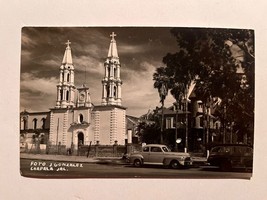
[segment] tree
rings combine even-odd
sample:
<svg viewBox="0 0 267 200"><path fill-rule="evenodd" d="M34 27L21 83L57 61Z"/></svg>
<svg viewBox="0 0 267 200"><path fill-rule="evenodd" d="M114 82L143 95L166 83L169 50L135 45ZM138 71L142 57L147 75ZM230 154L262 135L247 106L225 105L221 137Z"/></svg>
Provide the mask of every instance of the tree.
<svg viewBox="0 0 267 200"><path fill-rule="evenodd" d="M249 124L253 126L254 116L254 31L245 29L218 29L174 28L170 31L176 39L178 48L176 53L169 53L163 58L163 62L166 68L161 68L159 76L163 76L168 77L168 84L171 93L178 102L181 98L181 96L185 96L188 87L192 82L196 82L196 94L204 103L207 107L212 97L218 97L222 100L221 107L218 111L218 115L226 124L226 119L235 125L235 131L247 131ZM237 73L240 68L242 73ZM245 82L241 77L245 78Z"/></svg>
<svg viewBox="0 0 267 200"><path fill-rule="evenodd" d="M144 115L140 117L140 121L138 125L138 136L141 142L144 143L150 143L150 144L162 142L160 141L163 140L165 144L174 145L174 136L172 130L166 130L164 131L164 135L162 135L161 126L161 117L162 113L160 112L160 108L156 107L153 111L148 114Z"/></svg>
<svg viewBox="0 0 267 200"><path fill-rule="evenodd" d="M169 79L165 74L165 68L163 67L159 67L158 69L157 67L156 73L153 74L153 80L155 81L154 83L154 87L158 89L158 92L160 97L160 101L162 105L161 109L162 113L161 120L161 126L160 142L162 145L163 141L163 135L164 117L164 101L168 93L168 87Z"/></svg>
<svg viewBox="0 0 267 200"><path fill-rule="evenodd" d="M159 143L161 139L161 133L160 118L158 114L158 107L149 113L140 117L140 121L138 125L138 136L140 139L142 143Z"/></svg>
<svg viewBox="0 0 267 200"><path fill-rule="evenodd" d="M159 124L154 123L150 123L143 122L139 123L138 128L139 129L138 134L139 137L143 144L144 143L158 143L160 140L161 133Z"/></svg>

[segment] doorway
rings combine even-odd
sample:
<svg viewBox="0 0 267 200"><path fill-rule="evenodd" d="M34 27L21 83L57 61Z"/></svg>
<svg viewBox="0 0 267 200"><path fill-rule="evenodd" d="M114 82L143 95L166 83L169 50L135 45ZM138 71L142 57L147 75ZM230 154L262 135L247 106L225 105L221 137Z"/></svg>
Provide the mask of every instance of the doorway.
<svg viewBox="0 0 267 200"><path fill-rule="evenodd" d="M84 145L84 134L81 132L79 132L78 135L78 147Z"/></svg>

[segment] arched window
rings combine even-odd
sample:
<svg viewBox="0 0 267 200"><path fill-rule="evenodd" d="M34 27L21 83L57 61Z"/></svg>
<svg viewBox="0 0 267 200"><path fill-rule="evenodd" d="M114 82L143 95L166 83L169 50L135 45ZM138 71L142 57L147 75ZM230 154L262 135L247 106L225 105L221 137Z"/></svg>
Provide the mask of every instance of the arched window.
<svg viewBox="0 0 267 200"><path fill-rule="evenodd" d="M62 79L63 82L64 80L64 72L61 73Z"/></svg>
<svg viewBox="0 0 267 200"><path fill-rule="evenodd" d="M40 144L45 144L46 143L45 139L45 135L42 133L39 137L40 141Z"/></svg>
<svg viewBox="0 0 267 200"><path fill-rule="evenodd" d="M27 128L27 120L24 116L23 121L23 130L26 130Z"/></svg>
<svg viewBox="0 0 267 200"><path fill-rule="evenodd" d="M116 99L117 95L116 97L117 90L116 92L117 89L115 85L114 88L114 96Z"/></svg>
<svg viewBox="0 0 267 200"><path fill-rule="evenodd" d="M42 118L42 129L45 129L45 125L46 119L44 118Z"/></svg>
<svg viewBox="0 0 267 200"><path fill-rule="evenodd" d="M79 119L78 119L81 124L83 121L83 115L81 114L79 114Z"/></svg>
<svg viewBox="0 0 267 200"><path fill-rule="evenodd" d="M117 68L114 68L114 77L117 78Z"/></svg>
<svg viewBox="0 0 267 200"><path fill-rule="evenodd" d="M37 119L35 117L33 120L33 129L37 129Z"/></svg>
<svg viewBox="0 0 267 200"><path fill-rule="evenodd" d="M60 100L63 100L63 90L60 90Z"/></svg>
<svg viewBox="0 0 267 200"><path fill-rule="evenodd" d="M70 76L69 72L67 75L67 82L69 82Z"/></svg>
<svg viewBox="0 0 267 200"><path fill-rule="evenodd" d="M110 93L110 88L108 84L106 87L107 95L108 98Z"/></svg>
<svg viewBox="0 0 267 200"><path fill-rule="evenodd" d="M69 91L66 91L66 99L68 102L69 98Z"/></svg>
<svg viewBox="0 0 267 200"><path fill-rule="evenodd" d="M107 70L108 68L108 77L110 77L110 67L108 66Z"/></svg>

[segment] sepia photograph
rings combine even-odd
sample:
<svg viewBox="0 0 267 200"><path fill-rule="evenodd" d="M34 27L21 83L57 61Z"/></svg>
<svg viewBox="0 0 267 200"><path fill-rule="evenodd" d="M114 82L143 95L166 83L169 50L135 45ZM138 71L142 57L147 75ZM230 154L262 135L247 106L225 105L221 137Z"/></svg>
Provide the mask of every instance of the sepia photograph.
<svg viewBox="0 0 267 200"><path fill-rule="evenodd" d="M150 199L223 200L227 199L262 200L267 196L266 183L267 178L266 161L267 126L265 121L267 87L265 87L267 74L266 65L267 44L266 1L217 0L213 1L180 0L150 1L134 0L92 1L38 1L30 0L24 1L12 0L1 2L0 39L2 65L0 99L1 120L0 161L0 199L61 199L72 200L105 199L111 200L126 199Z"/></svg>
<svg viewBox="0 0 267 200"><path fill-rule="evenodd" d="M155 178L166 179L245 179L249 180L253 177L255 96L255 37L253 29L241 28L167 27L134 27L105 26L83 27L52 27L24 26L21 30L20 100L19 144L21 176L32 178L116 178L139 179Z"/></svg>

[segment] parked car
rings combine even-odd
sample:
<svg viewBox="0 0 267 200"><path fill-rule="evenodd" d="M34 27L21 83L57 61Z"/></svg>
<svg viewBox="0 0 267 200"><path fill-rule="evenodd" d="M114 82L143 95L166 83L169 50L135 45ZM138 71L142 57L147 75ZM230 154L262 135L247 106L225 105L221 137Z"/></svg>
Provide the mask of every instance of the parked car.
<svg viewBox="0 0 267 200"><path fill-rule="evenodd" d="M237 144L221 144L223 145L218 145L211 148L210 153L207 160L207 164L210 166L216 167L223 171L229 171L236 168L242 168L248 170L252 170L253 160L253 148L249 146L245 145Z"/></svg>
<svg viewBox="0 0 267 200"><path fill-rule="evenodd" d="M192 161L190 156L188 153L178 152L171 152L169 148L165 145L157 144L149 144L142 147L142 151L136 153L130 154L129 159L130 163L137 167L139 167L145 164L159 165L168 166L175 169L185 167L189 167L192 165Z"/></svg>

